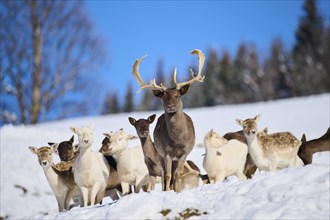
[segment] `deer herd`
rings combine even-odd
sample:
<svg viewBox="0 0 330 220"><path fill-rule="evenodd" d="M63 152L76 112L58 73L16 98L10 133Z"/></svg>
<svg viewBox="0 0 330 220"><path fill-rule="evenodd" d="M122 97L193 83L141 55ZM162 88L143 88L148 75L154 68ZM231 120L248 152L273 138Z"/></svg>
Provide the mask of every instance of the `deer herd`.
<svg viewBox="0 0 330 220"><path fill-rule="evenodd" d="M157 84L155 80L150 80L149 84L145 83L140 76L139 69L140 63L146 56L136 60L132 72L140 87L139 92L143 89L148 89L158 98L162 100L165 112L157 120L153 134L154 143L152 140L149 128L156 118L155 114L143 119L128 118L129 123L136 129L137 136L128 134L122 129L115 132L105 132L101 147L98 152L92 152L93 143L93 126L86 126L79 128L73 127L69 128L78 137L78 144L74 144L74 135L70 140L57 143L47 143L50 145L38 148L28 147L36 156L55 195L59 211L65 211L76 205L85 206L101 203L104 196L110 196L112 200L117 200L121 197L133 192L137 193L141 190L148 192L155 189L155 184L160 183L163 191L173 190L180 193L183 189L197 187L200 183L209 184L219 183L229 176L234 175L240 180L245 180L252 177L256 170L263 171L272 171L289 167L298 167L312 163L313 153L330 150L330 127L321 138L307 141L304 134L300 142L291 132L283 132L268 134L268 129L258 130L257 125L260 115L245 120L237 119L237 124L242 126L242 130L235 132L230 132L222 136L212 130L206 133L204 139L205 153L203 163L203 167L207 174L202 175L194 162L186 159L195 144L195 131L193 121L183 110L181 97L187 93L191 84L204 81L205 75L202 76L202 70L205 58L200 50L196 49L190 52L197 55L199 59L198 73L196 75L191 68L191 79L181 83L177 82L175 69L173 77L174 88L167 88L163 83ZM128 148L128 141L140 138L141 145L134 148ZM53 153L57 153L61 161L55 165L53 161Z"/></svg>

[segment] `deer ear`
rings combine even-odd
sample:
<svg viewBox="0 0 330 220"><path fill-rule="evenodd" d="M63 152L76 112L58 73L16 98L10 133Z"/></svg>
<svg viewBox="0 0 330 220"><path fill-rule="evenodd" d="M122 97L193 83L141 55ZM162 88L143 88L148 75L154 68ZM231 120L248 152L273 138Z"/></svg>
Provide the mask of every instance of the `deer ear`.
<svg viewBox="0 0 330 220"><path fill-rule="evenodd" d="M264 133L267 134L268 134L268 127L265 127L263 130Z"/></svg>
<svg viewBox="0 0 330 220"><path fill-rule="evenodd" d="M148 120L149 124L153 123L154 119L155 121L156 114L152 114L154 115L149 116L147 120Z"/></svg>
<svg viewBox="0 0 330 220"><path fill-rule="evenodd" d="M33 154L37 154L38 150L36 147L30 146L28 147Z"/></svg>
<svg viewBox="0 0 330 220"><path fill-rule="evenodd" d="M74 135L72 135L72 136L69 141L69 142L73 143L74 141Z"/></svg>
<svg viewBox="0 0 330 220"><path fill-rule="evenodd" d="M138 138L137 136L133 135L128 135L128 140L134 140Z"/></svg>
<svg viewBox="0 0 330 220"><path fill-rule="evenodd" d="M78 129L74 127L70 127L70 129L73 133L77 134L78 133Z"/></svg>
<svg viewBox="0 0 330 220"><path fill-rule="evenodd" d="M157 98L162 98L163 94L163 92L159 90L151 90L154 96L159 97Z"/></svg>
<svg viewBox="0 0 330 220"><path fill-rule="evenodd" d="M243 124L243 120L239 119L236 119L237 124L242 126Z"/></svg>
<svg viewBox="0 0 330 220"><path fill-rule="evenodd" d="M58 154L58 148L59 144L57 143L55 143L51 145L51 149L53 153L54 151L54 153Z"/></svg>
<svg viewBox="0 0 330 220"><path fill-rule="evenodd" d="M110 139L111 137L109 133L103 133L104 136Z"/></svg>
<svg viewBox="0 0 330 220"><path fill-rule="evenodd" d="M130 117L128 119L130 123L134 126L136 122L136 120L134 118Z"/></svg>
<svg viewBox="0 0 330 220"><path fill-rule="evenodd" d="M188 84L180 88L179 92L181 96L185 95L188 91L190 87L190 84Z"/></svg>
<svg viewBox="0 0 330 220"><path fill-rule="evenodd" d="M256 120L258 123L258 121L261 116L261 114L259 114L253 118L255 119L253 120Z"/></svg>
<svg viewBox="0 0 330 220"><path fill-rule="evenodd" d="M55 143L49 142L48 141L48 145L51 146Z"/></svg>
<svg viewBox="0 0 330 220"><path fill-rule="evenodd" d="M303 134L301 140L301 142L304 142L302 143L306 142L306 136L307 135Z"/></svg>

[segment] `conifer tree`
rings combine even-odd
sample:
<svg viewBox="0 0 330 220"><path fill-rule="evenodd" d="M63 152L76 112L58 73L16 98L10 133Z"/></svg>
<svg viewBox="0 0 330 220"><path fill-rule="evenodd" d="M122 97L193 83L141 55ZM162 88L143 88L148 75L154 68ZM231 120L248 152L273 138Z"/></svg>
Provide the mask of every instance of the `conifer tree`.
<svg viewBox="0 0 330 220"><path fill-rule="evenodd" d="M125 112L130 112L134 111L133 94L132 84L130 83L129 83L126 90L125 100L123 110Z"/></svg>

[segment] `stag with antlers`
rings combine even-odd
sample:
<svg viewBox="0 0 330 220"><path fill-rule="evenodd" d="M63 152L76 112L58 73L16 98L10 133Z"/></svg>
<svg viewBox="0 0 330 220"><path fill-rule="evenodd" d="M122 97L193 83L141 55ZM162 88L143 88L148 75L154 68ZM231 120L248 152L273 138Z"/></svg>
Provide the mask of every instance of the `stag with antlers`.
<svg viewBox="0 0 330 220"><path fill-rule="evenodd" d="M190 69L192 79L178 84L176 77L176 68L173 76L174 88L166 88L164 84L157 85L155 80L150 80L149 84L146 84L142 79L139 73L139 67L141 62L146 56L136 60L133 66L133 75L139 84L140 88L138 92L144 89L148 89L157 97L162 99L165 113L159 117L154 132L154 140L156 149L160 156L164 159L164 163L163 167L165 175L164 182L165 190L170 190L172 182L175 191L179 193L182 189L182 179L184 164L188 155L192 150L195 144L195 132L193 122L187 114L183 112L183 106L181 96L187 93L191 84L197 82L203 82L205 77L201 75L202 70L205 58L202 52L198 49L194 49L189 53L198 55L199 61L199 65L197 75Z"/></svg>

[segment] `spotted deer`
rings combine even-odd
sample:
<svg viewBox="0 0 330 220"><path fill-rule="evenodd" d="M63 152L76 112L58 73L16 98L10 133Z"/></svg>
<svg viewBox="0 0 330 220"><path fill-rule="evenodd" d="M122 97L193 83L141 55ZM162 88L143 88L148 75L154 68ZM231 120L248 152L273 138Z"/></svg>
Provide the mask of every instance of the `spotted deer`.
<svg viewBox="0 0 330 220"><path fill-rule="evenodd" d="M245 176L249 179L252 178L253 174L256 172L257 168L257 167L254 163L249 153L248 153L246 157L246 160L244 168L244 172ZM247 144L247 142L242 129L241 131L234 132L230 132L226 133L223 137L228 140L236 139L237 140L243 143ZM262 130L263 131L258 131L258 133L259 135L264 134L268 134L268 129L267 127Z"/></svg>
<svg viewBox="0 0 330 220"><path fill-rule="evenodd" d="M205 77L201 75L202 70L205 58L203 54L200 50L196 49L191 51L191 54L197 54L199 58L199 66L197 76L190 68L192 79L178 84L176 77L176 69L174 70L173 81L175 86L172 88L166 88L163 84L157 85L155 80L151 80L149 84L146 84L141 78L139 71L139 67L141 62L146 56L136 60L133 66L132 74L137 81L140 87L138 92L144 89L148 89L158 98L162 99L165 113L159 117L154 132L154 139L156 150L165 161L163 169L165 174L165 190L170 190L171 179L173 182L175 191L179 193L182 189L182 180L184 164L188 155L192 150L195 144L195 132L193 122L191 118L187 114L183 112L183 106L181 97L187 93L191 84L197 82L203 82Z"/></svg>
<svg viewBox="0 0 330 220"><path fill-rule="evenodd" d="M301 143L294 135L289 132L283 132L266 135L266 134L257 135L257 123L261 115L258 115L251 119L251 118L244 120L236 119L236 122L243 127L243 131L247 141L248 147L249 152L253 161L256 165L260 171L274 171L277 169L282 169L288 167L293 167L300 166L300 163L297 161L301 161L297 154Z"/></svg>
<svg viewBox="0 0 330 220"><path fill-rule="evenodd" d="M55 195L58 205L58 211L62 212L70 209L70 202L73 197L80 199L81 195L80 191L74 180L73 176L72 169L65 171L60 171L56 169L53 160L52 156L56 149L57 145L53 145L50 147L42 147L38 148L30 146L29 148L33 154L38 155L38 161L44 172L49 184L53 191Z"/></svg>

